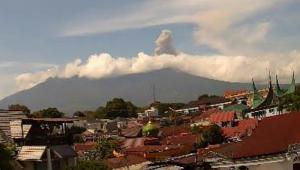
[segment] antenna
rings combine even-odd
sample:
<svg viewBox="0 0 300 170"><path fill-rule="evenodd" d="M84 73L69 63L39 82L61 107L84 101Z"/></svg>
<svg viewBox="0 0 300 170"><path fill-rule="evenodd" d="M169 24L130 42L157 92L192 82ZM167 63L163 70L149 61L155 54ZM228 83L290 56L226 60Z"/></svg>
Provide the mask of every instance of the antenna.
<svg viewBox="0 0 300 170"><path fill-rule="evenodd" d="M157 101L156 100L155 88L155 84L153 84L153 102Z"/></svg>

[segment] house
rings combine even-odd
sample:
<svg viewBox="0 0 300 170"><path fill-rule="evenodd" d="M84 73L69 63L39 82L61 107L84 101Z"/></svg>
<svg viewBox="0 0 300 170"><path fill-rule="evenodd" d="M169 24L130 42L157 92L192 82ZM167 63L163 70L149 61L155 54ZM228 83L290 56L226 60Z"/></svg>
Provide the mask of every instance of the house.
<svg viewBox="0 0 300 170"><path fill-rule="evenodd" d="M158 115L158 109L154 107L151 107L151 108L144 111L145 116L148 117L157 117Z"/></svg>
<svg viewBox="0 0 300 170"><path fill-rule="evenodd" d="M0 110L0 143L10 143L12 142L11 137L11 127L10 122L13 121L19 120L19 121L24 118L26 118L26 116L23 112L19 111L14 111Z"/></svg>
<svg viewBox="0 0 300 170"><path fill-rule="evenodd" d="M276 85L275 92L271 81L271 77L269 74L269 88L268 88L266 97L262 96L258 91L253 80L253 86L252 84L253 91L251 103L252 108L244 110L245 114L245 117L253 118L262 119L266 117L274 116L282 114L287 113L286 106L279 107L279 101L281 98L292 94L295 93L296 87L295 78L293 72L292 80L290 84L286 90L280 88L277 77L276 75Z"/></svg>
<svg viewBox="0 0 300 170"><path fill-rule="evenodd" d="M123 153L126 155L134 155L143 157L148 160L153 161L163 160L170 157L182 155L186 154L190 152L190 148L187 147L182 145L183 146L177 145L146 145L142 146L138 146L133 148L124 149Z"/></svg>
<svg viewBox="0 0 300 170"><path fill-rule="evenodd" d="M223 109L226 106L231 104L233 102L229 99L227 99L223 97L217 96L212 96L208 97L204 97L201 99L194 101L192 101L187 104L182 108L181 109L177 109L176 112L184 114L192 114L200 112L213 108Z"/></svg>
<svg viewBox="0 0 300 170"><path fill-rule="evenodd" d="M226 138L230 140L240 140L242 137L249 136L251 135L253 130L258 126L258 120L256 119L244 119L239 121L237 121L235 126L231 127L226 127L222 128L223 133Z"/></svg>
<svg viewBox="0 0 300 170"><path fill-rule="evenodd" d="M96 131L100 131L107 134L115 133L115 135L118 131L118 122L117 120L103 119L96 119L95 121L91 121L87 122L87 126L86 127L87 129L91 129Z"/></svg>
<svg viewBox="0 0 300 170"><path fill-rule="evenodd" d="M219 125L221 127L232 127L234 124L236 117L236 116L235 112L231 111L228 112L224 111L220 111L215 113L214 113L210 115L209 120L211 123Z"/></svg>
<svg viewBox="0 0 300 170"><path fill-rule="evenodd" d="M236 142L220 145L217 147L209 149L201 149L199 152L205 162L209 162L214 169L239 169L262 170L277 170L281 169L290 170L295 170L300 168L300 134L300 126L298 126L300 119L300 111L287 114L269 117L261 120L251 136L244 137L241 142Z"/></svg>
<svg viewBox="0 0 300 170"><path fill-rule="evenodd" d="M74 119L64 118L24 118L19 122L15 122L17 121L11 123L12 135L17 142L19 150L16 156L16 161L18 161L22 167L22 169L34 170L45 169L45 167L60 170L67 168L76 166L76 159L77 155L72 147L73 143L73 139L72 135L67 132L67 127L73 123ZM24 128L29 127L31 128Z"/></svg>
<svg viewBox="0 0 300 170"><path fill-rule="evenodd" d="M42 170L49 166L49 163L53 170L54 169L60 169L62 170L68 167L74 167L76 164L75 158L77 156L75 152L70 146L66 145L56 145L58 146L53 146L49 147L45 146L22 146L16 158L16 160L21 163L22 168L20 169L25 170Z"/></svg>
<svg viewBox="0 0 300 170"><path fill-rule="evenodd" d="M92 151L95 151L96 149L96 142L86 142L84 143L75 143L74 145L74 149L77 154L79 158L84 158L86 155L87 154Z"/></svg>

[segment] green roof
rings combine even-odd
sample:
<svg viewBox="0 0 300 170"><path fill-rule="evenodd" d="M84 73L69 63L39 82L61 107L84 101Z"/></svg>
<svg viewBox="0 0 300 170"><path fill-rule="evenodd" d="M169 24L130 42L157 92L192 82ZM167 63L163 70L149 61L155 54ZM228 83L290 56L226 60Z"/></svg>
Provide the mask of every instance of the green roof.
<svg viewBox="0 0 300 170"><path fill-rule="evenodd" d="M157 135L157 134L159 130L157 126L150 121L143 127L142 131L144 136L148 136Z"/></svg>
<svg viewBox="0 0 300 170"><path fill-rule="evenodd" d="M276 94L278 97L282 97L287 95L295 93L296 89L296 85L295 81L294 72L293 73L292 80L290 85L289 86L286 90L280 88L279 83L277 77L276 75Z"/></svg>
<svg viewBox="0 0 300 170"><path fill-rule="evenodd" d="M258 92L255 86L254 81L253 82L253 87L254 91L253 94L253 98L252 109L253 109L266 106L270 105L274 103L274 94L270 73L269 76L269 86L268 93L266 97L267 98L263 98Z"/></svg>
<svg viewBox="0 0 300 170"><path fill-rule="evenodd" d="M249 108L247 105L241 104L233 104L235 105L231 105L224 108L224 111L233 111L241 113L242 111Z"/></svg>
<svg viewBox="0 0 300 170"><path fill-rule="evenodd" d="M256 87L253 79L252 78L253 93L252 104L252 108L256 108L264 102L264 98L260 95Z"/></svg>

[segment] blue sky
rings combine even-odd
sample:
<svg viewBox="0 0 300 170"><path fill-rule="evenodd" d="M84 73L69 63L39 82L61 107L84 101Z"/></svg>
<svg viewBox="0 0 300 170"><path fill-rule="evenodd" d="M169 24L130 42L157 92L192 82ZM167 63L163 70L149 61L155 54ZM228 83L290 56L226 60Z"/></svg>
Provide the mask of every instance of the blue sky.
<svg viewBox="0 0 300 170"><path fill-rule="evenodd" d="M45 70L54 67L62 67L78 58L86 61L90 55L106 52L115 57L135 57L140 51L153 56L155 46L154 42L163 28L172 31L173 43L178 51L199 57L206 55L243 56L251 57L256 56L269 56L290 55L294 51L299 50L300 38L300 1L294 0L243 0L239 1L229 0L220 1L216 0L189 0L185 1L177 0L164 1L158 0L114 0L110 1L54 0L49 1L33 0L19 1L12 0L8 1L1 1L0 12L0 76L5 82L0 87L0 98L18 91L15 78L22 73L32 73Z"/></svg>

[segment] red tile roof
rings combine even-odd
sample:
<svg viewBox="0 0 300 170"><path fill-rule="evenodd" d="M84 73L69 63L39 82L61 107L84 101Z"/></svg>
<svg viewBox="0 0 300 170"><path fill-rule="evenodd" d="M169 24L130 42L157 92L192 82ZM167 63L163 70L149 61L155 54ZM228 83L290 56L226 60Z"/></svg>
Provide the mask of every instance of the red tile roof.
<svg viewBox="0 0 300 170"><path fill-rule="evenodd" d="M163 142L164 144L173 145L185 145L192 146L196 143L199 138L198 136L190 133L186 134L182 134L174 136L168 136Z"/></svg>
<svg viewBox="0 0 300 170"><path fill-rule="evenodd" d="M247 119L239 121L237 126L235 127L228 127L222 128L223 133L225 137L241 137L245 136L253 130L258 124L258 120L256 119Z"/></svg>
<svg viewBox="0 0 300 170"><path fill-rule="evenodd" d="M92 150L96 148L96 142L87 142L85 143L76 143L74 144L74 148L76 152L84 152Z"/></svg>
<svg viewBox="0 0 300 170"><path fill-rule="evenodd" d="M142 137L138 138L131 138L125 139L122 143L121 148L133 148L146 145L150 143L150 144L153 143L157 143L155 144L159 143L159 142L158 138L157 138Z"/></svg>
<svg viewBox="0 0 300 170"><path fill-rule="evenodd" d="M189 133L191 132L190 127L190 125L188 124L181 124L183 125L176 126L164 127L160 128L160 131L163 136L169 136L178 135L182 133Z"/></svg>
<svg viewBox="0 0 300 170"><path fill-rule="evenodd" d="M226 144L219 147L214 150L215 151L233 158L251 157L255 156L264 155L270 154L283 153L287 151L289 145L293 144L300 143L300 128L299 124L300 120L300 112L294 112L292 113L270 117L260 120L258 127L254 130L252 135L243 139L243 141L235 143Z"/></svg>
<svg viewBox="0 0 300 170"><path fill-rule="evenodd" d="M209 118L211 114L216 113L220 111L218 108L212 108L214 109L210 109L205 111L201 113L199 114L201 115L194 116L192 119L193 122L201 121Z"/></svg>
<svg viewBox="0 0 300 170"><path fill-rule="evenodd" d="M215 113L211 115L210 114L209 120L213 123L217 123L224 122L233 121L235 117L235 112L229 111L231 112L227 112L222 111Z"/></svg>
<svg viewBox="0 0 300 170"><path fill-rule="evenodd" d="M173 149L177 149L180 147L176 145L145 145L143 146L139 146L134 148L130 148L126 149L126 152L157 152L167 150Z"/></svg>
<svg viewBox="0 0 300 170"><path fill-rule="evenodd" d="M144 162L146 162L148 161L144 158L140 156L133 155L129 155L125 157L111 158L106 160L105 162L108 167L112 169L120 168L133 165L140 164Z"/></svg>

